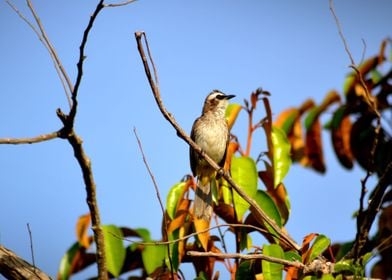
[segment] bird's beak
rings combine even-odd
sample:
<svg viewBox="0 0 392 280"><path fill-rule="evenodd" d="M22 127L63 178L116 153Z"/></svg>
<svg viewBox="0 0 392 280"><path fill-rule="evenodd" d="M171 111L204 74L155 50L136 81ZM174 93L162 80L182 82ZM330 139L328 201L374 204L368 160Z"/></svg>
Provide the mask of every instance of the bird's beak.
<svg viewBox="0 0 392 280"><path fill-rule="evenodd" d="M225 95L225 99L229 100L230 99L236 96L234 95Z"/></svg>

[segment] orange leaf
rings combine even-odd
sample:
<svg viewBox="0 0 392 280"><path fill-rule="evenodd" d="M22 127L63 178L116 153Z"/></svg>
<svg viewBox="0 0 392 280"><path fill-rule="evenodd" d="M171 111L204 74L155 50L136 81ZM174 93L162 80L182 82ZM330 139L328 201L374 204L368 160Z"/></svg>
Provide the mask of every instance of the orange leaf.
<svg viewBox="0 0 392 280"><path fill-rule="evenodd" d="M295 267L289 267L287 270L286 276L285 280L297 280L298 278L298 269Z"/></svg>
<svg viewBox="0 0 392 280"><path fill-rule="evenodd" d="M184 225L184 222L187 216L188 216L189 210L190 200L188 199L181 199L178 204L175 217L170 223L168 229L168 233L170 234L175 230L179 228Z"/></svg>
<svg viewBox="0 0 392 280"><path fill-rule="evenodd" d="M226 157L224 165L224 169L225 171L230 170L230 165L233 154L237 151L239 146L238 143L234 142L229 142L229 144L226 153Z"/></svg>
<svg viewBox="0 0 392 280"><path fill-rule="evenodd" d="M197 235L200 242L205 251L208 251L208 244L210 236L210 235L209 231L204 231L209 228L209 222L206 221L202 219L199 219L195 218L193 222L196 230L196 232L201 232Z"/></svg>
<svg viewBox="0 0 392 280"><path fill-rule="evenodd" d="M315 233L311 233L304 237L303 242L301 248L302 259L303 263L307 263L306 262L310 253L309 248L310 244L314 238L318 236L320 234Z"/></svg>
<svg viewBox="0 0 392 280"><path fill-rule="evenodd" d="M89 213L79 217L79 218L76 225L76 233L78 242L85 248L87 248L90 246L91 242L91 240L88 236L88 231L91 221L91 217Z"/></svg>

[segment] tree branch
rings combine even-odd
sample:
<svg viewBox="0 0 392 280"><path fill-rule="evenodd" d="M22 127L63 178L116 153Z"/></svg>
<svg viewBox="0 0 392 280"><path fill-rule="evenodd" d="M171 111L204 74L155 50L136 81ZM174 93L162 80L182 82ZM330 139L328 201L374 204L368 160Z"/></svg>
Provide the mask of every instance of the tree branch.
<svg viewBox="0 0 392 280"><path fill-rule="evenodd" d="M20 280L29 279L38 279L45 280L52 279L48 275L18 256L10 250L0 245L0 274L1 274L8 279Z"/></svg>
<svg viewBox="0 0 392 280"><path fill-rule="evenodd" d="M28 138L0 138L0 144L12 144L16 145L21 144L30 144L42 142L50 140L61 137L62 132L61 133L61 130L50 133L39 135L34 137Z"/></svg>
<svg viewBox="0 0 392 280"><path fill-rule="evenodd" d="M178 124L174 118L165 108L161 99L159 88L156 83L157 77L154 64L150 54L148 55L153 67L155 76L153 79L146 57L141 39L144 37L147 49L149 51L148 43L144 32L136 32L135 36L138 48L150 86L156 102L165 119L171 124L176 131L178 136L184 140L187 143L198 153L219 173L221 173L226 180L239 194L242 197L255 209L255 216L260 220L262 220L269 224L277 233L281 241L291 248L300 251L300 246L287 234L262 210L255 200L248 196L233 180L229 174L220 168L218 164L205 154L202 150L185 132Z"/></svg>

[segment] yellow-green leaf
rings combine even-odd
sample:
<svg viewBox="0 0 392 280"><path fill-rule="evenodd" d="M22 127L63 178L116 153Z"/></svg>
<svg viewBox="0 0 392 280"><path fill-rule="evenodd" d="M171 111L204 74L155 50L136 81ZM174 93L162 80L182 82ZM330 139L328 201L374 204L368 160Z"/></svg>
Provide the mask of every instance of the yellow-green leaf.
<svg viewBox="0 0 392 280"><path fill-rule="evenodd" d="M126 251L123 244L123 234L120 228L116 226L112 225L103 225L102 228L104 236L105 241L105 245L106 261L108 271L114 276L117 277L120 275L124 260L125 260Z"/></svg>
<svg viewBox="0 0 392 280"><path fill-rule="evenodd" d="M252 158L248 157L233 157L231 164L231 174L233 179L245 193L249 196L253 198L256 193L257 189L257 184L258 176L255 162ZM243 216L250 206L238 193L234 191L233 196L234 203L237 216L239 221L241 221Z"/></svg>
<svg viewBox="0 0 392 280"><path fill-rule="evenodd" d="M291 156L290 158L291 147L286 135L284 131L278 127L272 126L272 132L271 137L273 148L273 155L274 177L274 187L276 188L283 180L283 179L287 174L291 165Z"/></svg>
<svg viewBox="0 0 392 280"><path fill-rule="evenodd" d="M262 260L262 268L264 279L265 280L277 280L282 279L282 274L284 266L280 264L275 263L264 260ZM284 254L283 250L279 245L275 244L270 244L272 245L264 245L263 248L263 254L267 256L283 259L284 259Z"/></svg>

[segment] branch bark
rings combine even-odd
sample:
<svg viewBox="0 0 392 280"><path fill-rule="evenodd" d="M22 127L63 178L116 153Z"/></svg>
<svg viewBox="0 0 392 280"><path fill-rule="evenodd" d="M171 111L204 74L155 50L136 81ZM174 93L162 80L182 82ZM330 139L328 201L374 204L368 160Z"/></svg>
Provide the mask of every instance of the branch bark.
<svg viewBox="0 0 392 280"><path fill-rule="evenodd" d="M50 277L39 269L18 256L12 251L0 245L0 273L8 279L20 280L29 279L37 279L46 280L51 279Z"/></svg>
<svg viewBox="0 0 392 280"><path fill-rule="evenodd" d="M178 136L184 140L189 145L198 153L219 173L223 176L226 180L255 210L255 216L260 220L267 222L277 233L281 241L292 249L299 251L301 247L287 234L270 218L267 215L260 207L255 200L250 197L236 184L228 173L221 169L219 165L208 156L202 150L187 134L178 124L172 115L165 108L161 99L159 87L156 82L157 80L157 73L150 53L146 36L144 32L136 32L135 36L137 43L139 54L140 54L149 83L156 102L165 119L171 124L176 131ZM150 61L152 65L154 73L154 79L152 76L150 68L143 48L142 37L144 38Z"/></svg>

